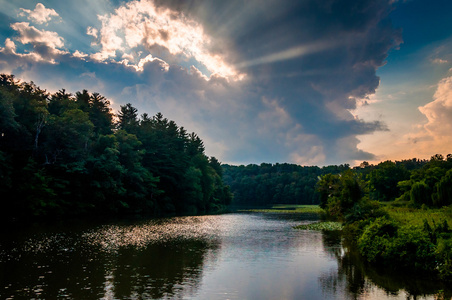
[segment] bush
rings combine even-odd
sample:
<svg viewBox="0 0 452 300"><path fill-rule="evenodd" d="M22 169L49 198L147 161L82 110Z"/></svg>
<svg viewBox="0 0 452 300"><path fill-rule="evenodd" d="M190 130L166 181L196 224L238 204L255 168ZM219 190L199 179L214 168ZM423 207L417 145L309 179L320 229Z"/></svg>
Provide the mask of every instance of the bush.
<svg viewBox="0 0 452 300"><path fill-rule="evenodd" d="M366 260L372 263L381 263L387 265L391 265L407 269L433 270L435 265L435 246L431 241L428 233L420 227L408 226L399 227L397 223L386 218L378 218L367 226L358 241L359 250Z"/></svg>
<svg viewBox="0 0 452 300"><path fill-rule="evenodd" d="M384 254L384 259L389 263L393 263L400 267L408 269L433 270L434 268L435 254L434 256L435 245L430 240L428 234L419 227L406 226L400 228L397 234L390 242Z"/></svg>
<svg viewBox="0 0 452 300"><path fill-rule="evenodd" d="M346 212L345 219L346 223L349 224L357 221L370 219L387 216L387 214L381 207L380 202L376 201L369 201L364 198L364 199L357 203L350 209Z"/></svg>
<svg viewBox="0 0 452 300"><path fill-rule="evenodd" d="M398 226L395 222L386 218L381 217L376 219L367 226L366 226L362 235L358 240L358 247L361 253L367 261L373 263L380 262L384 256L384 252L385 253L390 244L390 239L394 237L397 234Z"/></svg>

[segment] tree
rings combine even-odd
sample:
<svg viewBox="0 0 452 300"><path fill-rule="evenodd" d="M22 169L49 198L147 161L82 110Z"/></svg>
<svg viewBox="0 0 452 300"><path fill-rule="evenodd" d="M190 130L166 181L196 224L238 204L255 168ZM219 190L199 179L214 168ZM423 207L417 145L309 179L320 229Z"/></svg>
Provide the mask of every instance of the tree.
<svg viewBox="0 0 452 300"><path fill-rule="evenodd" d="M138 118L137 109L134 107L129 103L125 104L127 105L120 106L120 111L117 115L119 120L118 124L118 128L124 130L129 133L137 133L137 129L139 124Z"/></svg>
<svg viewBox="0 0 452 300"><path fill-rule="evenodd" d="M386 161L377 165L377 166L369 175L370 195L371 199L383 201L387 201L392 200L400 196L401 192L397 185L399 181L406 180L410 178L410 174L403 165L398 165L391 161Z"/></svg>
<svg viewBox="0 0 452 300"><path fill-rule="evenodd" d="M49 99L48 110L50 115L55 115L60 116L66 111L70 109L74 109L78 108L78 106L76 102L74 97L70 93L66 93L66 89L62 89L57 92L51 95Z"/></svg>
<svg viewBox="0 0 452 300"><path fill-rule="evenodd" d="M425 182L421 181L422 182L415 182L411 188L410 194L410 198L413 203L417 205L427 204L427 205L431 204L431 199L430 194L428 191L428 186Z"/></svg>
<svg viewBox="0 0 452 300"><path fill-rule="evenodd" d="M84 89L82 92L76 92L76 103L78 104L78 108L85 112L89 112L90 108L90 103L91 97L88 91Z"/></svg>
<svg viewBox="0 0 452 300"><path fill-rule="evenodd" d="M434 205L438 207L446 206L452 204L452 169L451 169L447 171L447 172L441 179L440 181L435 184L434 192L432 196L433 204Z"/></svg>
<svg viewBox="0 0 452 300"><path fill-rule="evenodd" d="M357 174L350 170L347 170L338 175L328 174L322 176L317 186L317 188L320 193L321 202L320 206L327 211L330 216L343 219L349 211L352 208L361 201L363 194L362 182L361 181Z"/></svg>
<svg viewBox="0 0 452 300"><path fill-rule="evenodd" d="M220 162L213 157L209 159L204 153L205 149L202 141L195 133L187 134L186 130L159 113L151 118L145 112L138 121L137 110L130 103L122 106L118 116L117 130L113 130L113 119L109 100L97 93L91 94L85 89L74 96L63 89L51 95L30 82L20 82L11 75L0 74L0 192L6 196L2 198L2 216L10 218L18 217L23 218L57 216L77 216L95 214L113 214L140 213L159 215L169 212L203 212L219 210L231 202L231 193L221 180L222 170Z"/></svg>
<svg viewBox="0 0 452 300"><path fill-rule="evenodd" d="M46 140L46 163L54 163L59 159L66 163L77 161L81 159L85 159L89 150L90 140L92 136L94 126L90 120L88 113L78 109L71 109L66 111L60 116L52 116L49 123Z"/></svg>
<svg viewBox="0 0 452 300"><path fill-rule="evenodd" d="M93 93L90 98L90 106L89 115L90 119L94 126L94 133L107 135L112 133L113 123L113 115L109 106L111 101L109 101L98 93Z"/></svg>

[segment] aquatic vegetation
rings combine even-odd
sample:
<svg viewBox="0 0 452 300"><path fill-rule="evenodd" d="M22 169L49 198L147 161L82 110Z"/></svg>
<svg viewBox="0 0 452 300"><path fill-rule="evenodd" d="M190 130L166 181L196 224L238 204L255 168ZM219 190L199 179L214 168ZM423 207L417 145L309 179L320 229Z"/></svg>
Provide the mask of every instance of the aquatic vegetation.
<svg viewBox="0 0 452 300"><path fill-rule="evenodd" d="M242 212L249 212L270 213L283 213L306 214L306 213L313 214L320 214L324 211L317 205L275 205L270 208L247 209L241 209L237 211Z"/></svg>
<svg viewBox="0 0 452 300"><path fill-rule="evenodd" d="M312 230L331 231L335 231L342 230L343 226L340 222L318 222L314 223L306 224L295 226L294 229L307 230Z"/></svg>

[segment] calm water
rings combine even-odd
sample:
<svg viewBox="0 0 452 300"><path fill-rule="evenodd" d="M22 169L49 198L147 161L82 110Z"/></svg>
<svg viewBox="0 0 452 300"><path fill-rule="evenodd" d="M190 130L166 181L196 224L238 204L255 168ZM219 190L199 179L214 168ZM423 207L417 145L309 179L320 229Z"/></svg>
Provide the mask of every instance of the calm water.
<svg viewBox="0 0 452 300"><path fill-rule="evenodd" d="M2 235L0 250L0 299L411 299L435 299L435 293L444 288L428 282L397 276L392 277L367 268L344 250L338 235L319 232L294 230L292 226L313 221L313 219L279 214L229 214L217 216L179 217L166 219L97 225L70 224L48 227L33 227L20 230L10 230ZM444 293L450 297L448 290Z"/></svg>

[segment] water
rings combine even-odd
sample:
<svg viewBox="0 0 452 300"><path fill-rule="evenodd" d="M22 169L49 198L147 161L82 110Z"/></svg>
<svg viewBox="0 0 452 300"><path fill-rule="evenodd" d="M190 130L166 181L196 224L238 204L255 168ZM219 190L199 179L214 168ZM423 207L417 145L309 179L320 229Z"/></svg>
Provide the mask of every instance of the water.
<svg viewBox="0 0 452 300"><path fill-rule="evenodd" d="M164 219L104 224L69 224L47 227L37 226L14 230L2 235L0 250L0 299L198 299L410 299L438 299L450 296L450 292L440 285L408 277L392 276L368 268L344 249L337 233L294 230L293 226L314 221L312 217L277 214L227 214L215 216L179 217Z"/></svg>

